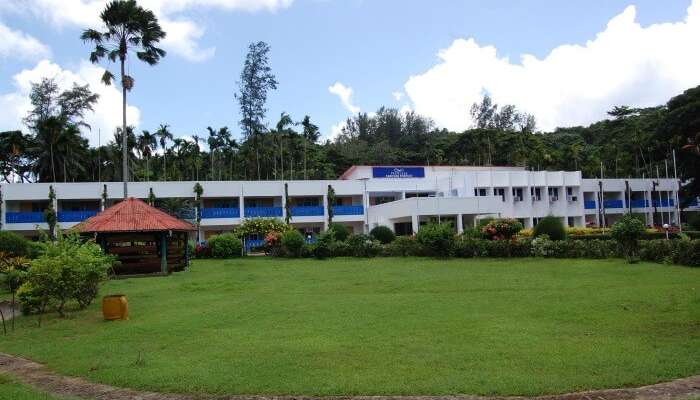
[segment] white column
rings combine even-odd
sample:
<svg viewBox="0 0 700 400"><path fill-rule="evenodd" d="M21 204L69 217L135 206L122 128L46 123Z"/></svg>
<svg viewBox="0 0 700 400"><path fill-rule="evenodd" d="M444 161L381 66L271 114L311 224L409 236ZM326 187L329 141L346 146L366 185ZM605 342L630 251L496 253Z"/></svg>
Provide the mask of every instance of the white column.
<svg viewBox="0 0 700 400"><path fill-rule="evenodd" d="M241 195L239 197L239 214L240 219L243 219L244 217L244 197L245 196Z"/></svg>
<svg viewBox="0 0 700 400"><path fill-rule="evenodd" d="M285 220L286 220L287 215L286 198L283 193L281 199L282 215L282 219ZM274 201L273 202L274 204Z"/></svg>
<svg viewBox="0 0 700 400"><path fill-rule="evenodd" d="M418 232L419 226L419 216L417 215L412 215L412 229L414 234Z"/></svg>
<svg viewBox="0 0 700 400"><path fill-rule="evenodd" d="M324 231L329 229L328 220L328 199L327 194L323 194L323 211L324 209L323 217L323 221Z"/></svg>
<svg viewBox="0 0 700 400"><path fill-rule="evenodd" d="M462 214L458 214L456 219L457 221L457 232L458 234L462 234L464 230L463 227L463 216Z"/></svg>
<svg viewBox="0 0 700 400"><path fill-rule="evenodd" d="M3 188L0 184L0 200L1 198L0 205L0 231L5 225L5 219L7 204L5 200L4 199L4 193Z"/></svg>

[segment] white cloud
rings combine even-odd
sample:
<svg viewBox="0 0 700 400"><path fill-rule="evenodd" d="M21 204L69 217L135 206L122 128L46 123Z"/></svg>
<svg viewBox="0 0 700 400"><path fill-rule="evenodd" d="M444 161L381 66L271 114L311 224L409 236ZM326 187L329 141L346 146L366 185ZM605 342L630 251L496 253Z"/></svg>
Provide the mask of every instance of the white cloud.
<svg viewBox="0 0 700 400"><path fill-rule="evenodd" d="M165 49L190 61L203 61L214 55L216 49L212 47L201 49L197 41L203 36L205 29L200 24L182 15L185 11L207 8L229 11L240 11L253 12L264 11L273 12L291 6L293 0L142 0L138 3L148 9L154 11L167 35L162 44ZM1 0L0 5L0 12L6 11L16 13L31 14L58 27L70 26L99 28L101 24L99 16L108 0Z"/></svg>
<svg viewBox="0 0 700 400"><path fill-rule="evenodd" d="M393 92L392 95L396 101L401 101L405 95L403 92L400 92L396 91L398 92Z"/></svg>
<svg viewBox="0 0 700 400"><path fill-rule="evenodd" d="M360 108L352 103L353 89L344 85L340 82L336 82L336 83L328 88L329 92L338 96L340 99L343 105L350 113L355 114L360 112Z"/></svg>
<svg viewBox="0 0 700 400"><path fill-rule="evenodd" d="M341 134L347 123L347 120L343 120L334 125L331 126L330 133L329 135L326 135L325 139L327 139L333 141Z"/></svg>
<svg viewBox="0 0 700 400"><path fill-rule="evenodd" d="M43 58L49 56L50 52L49 48L34 37L17 30L13 30L0 22L0 54L0 58L7 58L11 57L16 59L29 60L34 60Z"/></svg>
<svg viewBox="0 0 700 400"><path fill-rule="evenodd" d="M45 77L55 79L61 89L71 88L74 82L82 85L89 84L92 91L100 95L99 100L93 112L87 114L85 120L92 128L91 130L83 129L83 135L90 140L91 145L98 145L98 134L100 130L103 144L112 138L115 128L121 125L121 106L122 102L121 93L115 86L105 86L100 80L104 70L83 60L77 71L71 71L47 60L41 60L34 68L23 70L13 77L15 91L0 95L0 131L23 128L22 119L32 107L28 98L31 88L31 84L39 81ZM127 124L138 126L140 118L140 110L133 106L127 106Z"/></svg>
<svg viewBox="0 0 700 400"><path fill-rule="evenodd" d="M554 48L543 60L528 54L521 55L521 63L513 63L508 58L500 57L495 47L479 45L474 39L457 39L450 47L439 52L439 63L424 73L409 78L405 85L405 90L417 112L432 118L440 125L455 130L464 129L471 125L468 115L468 108L488 92L498 104L514 104L519 108L536 116L540 128L545 129L590 123L604 117L606 112L615 105L648 106L662 104L670 97L700 83L700 54L697 50L697 40L700 36L700 0L693 0L684 21L658 24L642 27L636 21L636 9L632 5L610 20L605 29L583 45L564 44Z"/></svg>

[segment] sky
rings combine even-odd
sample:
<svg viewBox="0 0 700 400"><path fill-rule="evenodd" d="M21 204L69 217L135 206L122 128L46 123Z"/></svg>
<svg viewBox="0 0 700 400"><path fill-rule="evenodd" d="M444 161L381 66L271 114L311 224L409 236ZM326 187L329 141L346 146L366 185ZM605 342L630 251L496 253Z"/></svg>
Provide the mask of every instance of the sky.
<svg viewBox="0 0 700 400"><path fill-rule="evenodd" d="M249 43L263 40L271 45L270 63L280 85L269 95L267 119L271 127L285 111L297 122L308 114L327 139L337 134L348 117L358 112L372 112L383 106L415 111L434 120L437 126L455 130L468 129L472 124L467 109L487 92L498 104L512 104L536 117L539 129L550 130L560 126L586 125L606 117L606 111L617 105L650 106L664 104L669 98L700 83L700 0L491 0L139 0L141 5L154 11L168 35L161 45L169 54L153 68L132 58L127 66L136 83L128 98L128 121L140 130L156 130L159 124L168 124L176 136L206 135L206 127L229 126L238 137L240 117L234 95ZM86 27L100 28L99 14L106 0L0 0L0 130L23 129L22 120L29 108L28 94L32 83L49 76L56 79L62 87L86 83L101 96L94 112L86 117L93 129L82 132L94 145L108 141L121 121L121 93L113 86L103 86L99 79L105 67L116 73L118 66L105 63L94 65L87 61L91 48L78 38Z"/></svg>

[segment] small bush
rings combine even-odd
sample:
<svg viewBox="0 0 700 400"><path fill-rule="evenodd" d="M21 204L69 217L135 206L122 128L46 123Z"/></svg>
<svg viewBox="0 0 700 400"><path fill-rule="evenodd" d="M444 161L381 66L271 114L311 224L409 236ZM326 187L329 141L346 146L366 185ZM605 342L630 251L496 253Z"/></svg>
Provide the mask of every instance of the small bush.
<svg viewBox="0 0 700 400"><path fill-rule="evenodd" d="M370 236L374 239L378 241L382 244L386 244L390 243L395 240L396 237L393 231L389 227L385 226L377 226L370 231Z"/></svg>
<svg viewBox="0 0 700 400"><path fill-rule="evenodd" d="M282 234L281 243L284 254L290 257L301 257L302 253L302 249L305 244L305 240L303 235L299 231L295 230L291 230Z"/></svg>
<svg viewBox="0 0 700 400"><path fill-rule="evenodd" d="M353 234L348 237L347 241L351 255L357 257L375 257L381 253L382 248L379 242L373 240L370 236L363 234Z"/></svg>
<svg viewBox="0 0 700 400"><path fill-rule="evenodd" d="M338 241L336 240L329 245L330 249L331 257L341 257L352 256L350 247L347 242L343 241Z"/></svg>
<svg viewBox="0 0 700 400"><path fill-rule="evenodd" d="M389 244L385 246L385 254L389 256L397 256L401 257L408 256L418 256L422 254L422 249L420 245L417 241L415 237L411 236L398 236L394 241Z"/></svg>
<svg viewBox="0 0 700 400"><path fill-rule="evenodd" d="M350 234L349 229L345 225L338 223L331 223L328 229L329 231L333 231L335 240L337 241L341 241L342 242L346 240Z"/></svg>
<svg viewBox="0 0 700 400"><path fill-rule="evenodd" d="M686 212L686 215L688 215L687 222L691 229L696 231L700 231L700 212Z"/></svg>
<svg viewBox="0 0 700 400"><path fill-rule="evenodd" d="M429 223L420 227L416 237L417 242L423 247L428 255L442 257L448 257L452 255L455 236L452 226L449 224L443 224Z"/></svg>
<svg viewBox="0 0 700 400"><path fill-rule="evenodd" d="M212 257L224 259L238 257L242 255L242 242L233 233L224 233L226 234L215 235L208 240L208 245Z"/></svg>
<svg viewBox="0 0 700 400"><path fill-rule="evenodd" d="M313 250L313 254L316 259L325 259L332 256L331 246L335 241L335 237L334 239L335 232L330 230L321 234L317 239L315 248Z"/></svg>
<svg viewBox="0 0 700 400"><path fill-rule="evenodd" d="M13 232L5 231L0 231L0 253L4 253L10 256L19 257L30 257L32 256L31 242L22 236Z"/></svg>
<svg viewBox="0 0 700 400"><path fill-rule="evenodd" d="M74 300L81 309L86 308L98 294L99 283L107 279L107 272L112 266L114 258L103 254L100 246L92 242L82 243L78 235L63 236L59 234L56 241L48 242L43 244L44 248L43 254L32 262L26 276L26 281L17 292L23 310L43 312L48 307L52 307L63 317L65 306L69 301Z"/></svg>
<svg viewBox="0 0 700 400"><path fill-rule="evenodd" d="M478 238L472 237L466 237L462 236L457 239L454 243L453 247L455 256L464 258L483 257L488 255L486 240Z"/></svg>
<svg viewBox="0 0 700 400"><path fill-rule="evenodd" d="M639 258L644 261L648 261L662 263L673 263L673 253L675 249L675 240L670 240L660 239L658 240L644 240L640 241L640 245Z"/></svg>
<svg viewBox="0 0 700 400"><path fill-rule="evenodd" d="M493 240L510 240L523 229L523 225L518 221L514 219L494 219L482 228L482 232L486 238Z"/></svg>
<svg viewBox="0 0 700 400"><path fill-rule="evenodd" d="M554 241L550 240L548 234L541 234L531 241L531 245L532 247L531 252L533 256L538 257L551 257L555 255Z"/></svg>
<svg viewBox="0 0 700 400"><path fill-rule="evenodd" d="M644 222L635 216L628 214L621 217L612 227L611 232L611 236L615 239L622 249L626 259L631 263L638 261L639 253L639 241L645 231Z"/></svg>
<svg viewBox="0 0 700 400"><path fill-rule="evenodd" d="M546 234L550 240L557 241L566 239L567 234L566 229L560 219L556 217L552 216L548 216L541 219L538 223L533 230L533 237L537 237L541 235Z"/></svg>
<svg viewBox="0 0 700 400"><path fill-rule="evenodd" d="M672 258L673 262L677 264L694 267L700 267L700 240L677 240L675 248L673 251Z"/></svg>

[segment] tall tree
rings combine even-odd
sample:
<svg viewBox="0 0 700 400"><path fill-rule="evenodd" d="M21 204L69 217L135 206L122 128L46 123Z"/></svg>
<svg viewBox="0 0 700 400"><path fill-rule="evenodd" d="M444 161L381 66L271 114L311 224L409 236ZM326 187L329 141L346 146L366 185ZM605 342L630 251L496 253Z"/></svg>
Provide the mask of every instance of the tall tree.
<svg viewBox="0 0 700 400"><path fill-rule="evenodd" d="M239 90L235 97L239 103L241 116L240 124L245 140L252 138L256 157L257 178L261 179L260 164L260 137L266 129L264 122L266 110L266 104L268 91L276 89L278 84L269 64L269 55L270 47L267 43L260 41L249 45L247 56L238 82Z"/></svg>
<svg viewBox="0 0 700 400"><path fill-rule="evenodd" d="M163 180L167 182L167 170L166 168L167 164L166 160L167 156L167 149L168 151L167 144L168 140L173 140L174 136L169 130L169 125L165 124L160 124L159 128L156 130L155 135L158 139L161 147L163 151Z"/></svg>
<svg viewBox="0 0 700 400"><path fill-rule="evenodd" d="M137 139L137 146L142 158L144 158L146 163L146 171L145 169L146 180L149 181L150 179L150 174L149 161L153 154L153 151L157 145L157 140L154 134L152 134L147 130L143 130L141 135Z"/></svg>
<svg viewBox="0 0 700 400"><path fill-rule="evenodd" d="M122 91L122 132L127 130L126 114L127 94L134 87L134 78L126 74L125 66L129 52L134 51L138 59L150 65L156 65L167 53L156 46L161 39L165 38L166 34L161 28L154 13L137 5L136 0L112 0L99 15L107 30L102 32L92 29L86 29L81 36L82 41L93 42L95 46L90 56L90 62L95 63L106 57L111 63L119 60ZM124 197L128 197L128 171L126 135L123 135L122 158L123 167L122 171L124 187ZM102 78L103 83L109 85L114 79L114 75L106 69Z"/></svg>
<svg viewBox="0 0 700 400"><path fill-rule="evenodd" d="M302 134L303 138L303 166L304 170L303 175L304 180L308 179L307 167L308 153L307 149L309 144L314 144L319 140L320 134L317 126L312 123L308 115L304 117L301 123L303 130Z"/></svg>

